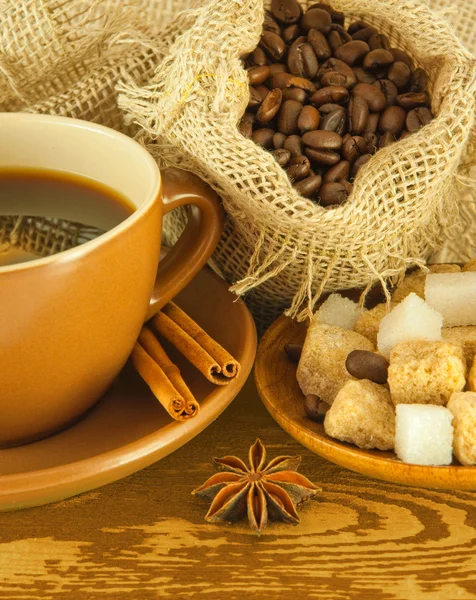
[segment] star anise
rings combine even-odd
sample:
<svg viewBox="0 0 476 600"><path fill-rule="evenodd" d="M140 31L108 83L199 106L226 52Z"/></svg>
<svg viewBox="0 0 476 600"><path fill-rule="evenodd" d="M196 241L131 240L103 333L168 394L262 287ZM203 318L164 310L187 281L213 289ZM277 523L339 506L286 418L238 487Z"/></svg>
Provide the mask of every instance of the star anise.
<svg viewBox="0 0 476 600"><path fill-rule="evenodd" d="M195 495L209 499L212 503L204 519L210 522L236 522L247 514L250 525L259 533L266 527L268 519L295 524L300 522L295 506L316 494L319 489L304 476L296 472L301 460L300 456L282 456L274 458L265 467L266 457L265 447L258 438L249 451L249 468L239 457L229 456L213 459L216 467L221 472L213 475L200 487L193 491Z"/></svg>

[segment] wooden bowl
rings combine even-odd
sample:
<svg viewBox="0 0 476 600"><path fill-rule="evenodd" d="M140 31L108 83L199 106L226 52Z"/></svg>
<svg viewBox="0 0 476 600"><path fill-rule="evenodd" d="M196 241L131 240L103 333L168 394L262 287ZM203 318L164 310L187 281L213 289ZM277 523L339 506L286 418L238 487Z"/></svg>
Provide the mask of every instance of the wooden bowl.
<svg viewBox="0 0 476 600"><path fill-rule="evenodd" d="M387 452L376 450L362 450L350 444L333 439L325 434L323 424L317 423L306 417L303 405L303 396L296 379L296 365L289 360L283 350L285 343L303 343L305 335L305 326L294 322L285 316L280 316L265 333L259 346L255 366L255 376L258 392L267 409L280 426L298 441L317 454L336 464L365 475L395 483L432 488L455 490L476 490L476 467L467 467L455 465L434 467L406 464L400 461L393 452Z"/></svg>

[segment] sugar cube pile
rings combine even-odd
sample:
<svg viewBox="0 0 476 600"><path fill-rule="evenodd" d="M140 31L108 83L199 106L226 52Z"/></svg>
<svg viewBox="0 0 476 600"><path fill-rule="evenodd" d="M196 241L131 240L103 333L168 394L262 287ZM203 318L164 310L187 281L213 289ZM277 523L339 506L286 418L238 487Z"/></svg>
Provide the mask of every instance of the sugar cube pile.
<svg viewBox="0 0 476 600"><path fill-rule="evenodd" d="M428 304L443 316L443 322L445 327L465 326L476 325L476 272L460 272L462 273L433 274L429 274L426 279L425 288L425 299Z"/></svg>
<svg viewBox="0 0 476 600"><path fill-rule="evenodd" d="M452 461L453 429L452 423L453 415L450 410L442 406L413 404L399 404L396 408L395 452L400 459L406 463L424 465L449 465Z"/></svg>
<svg viewBox="0 0 476 600"><path fill-rule="evenodd" d="M443 322L442 316L418 296L414 293L411 293L386 316L381 321L377 337L379 353L388 358L393 347L398 343L418 339L423 340L438 341L442 339L441 331Z"/></svg>

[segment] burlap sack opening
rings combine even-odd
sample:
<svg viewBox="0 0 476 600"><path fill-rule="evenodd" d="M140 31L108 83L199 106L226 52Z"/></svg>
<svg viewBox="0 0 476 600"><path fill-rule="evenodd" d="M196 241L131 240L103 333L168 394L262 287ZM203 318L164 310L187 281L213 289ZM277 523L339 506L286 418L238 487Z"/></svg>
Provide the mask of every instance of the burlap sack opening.
<svg viewBox="0 0 476 600"><path fill-rule="evenodd" d="M434 251L461 229L458 178L467 175L462 162L474 159L474 150L468 144L475 117L475 60L460 43L445 20L417 1L402 3L397 0L337 0L332 4L350 18L361 18L378 27L389 36L393 44L408 51L418 64L429 72L435 121L417 134L379 152L359 174L348 204L328 211L299 196L269 154L241 137L235 128L248 100L246 77L238 57L254 48L259 38L264 6L252 0L240 1L226 0L205 5L192 28L177 40L147 86L123 85L121 103L143 130L139 137L144 143L157 138L157 143L147 148L165 164L177 163L200 174L222 194L229 217L225 233L214 256L214 263L238 294L246 294L258 319L267 322L284 309L301 320L309 316L322 292L357 287L369 288L374 282L394 283L410 265L421 265ZM173 242L183 224L176 214L168 222L167 238Z"/></svg>
<svg viewBox="0 0 476 600"><path fill-rule="evenodd" d="M211 264L243 293L262 326L291 305L293 313L307 314L321 291L356 285L368 285L380 276L392 282L408 264L420 264L457 226L458 220L476 223L475 206L467 187L463 202L459 201L457 184L471 183L469 169L476 156L476 135L467 143L474 118L474 60L457 40L445 19L451 20L467 45L476 43L476 6L463 0L429 0L430 5L445 11L434 15L416 1L382 0L335 0L334 5L350 16L362 17L379 26L432 73L433 105L439 118L422 133L392 147L392 152L378 154L360 177L352 205L325 214L297 195L270 156L237 135L236 125L247 103L247 82L238 56L254 47L260 36L263 7L259 0L0 0L0 12L5 20L0 32L0 110L23 110L70 116L102 123L133 135L139 129L139 141L150 146L161 165L174 164L188 168L206 178L223 196L228 215L225 232ZM455 240L445 245L446 258L472 252L461 227ZM173 242L183 225L184 214L173 214L168 220L165 241ZM118 104L117 83L121 81L122 100Z"/></svg>

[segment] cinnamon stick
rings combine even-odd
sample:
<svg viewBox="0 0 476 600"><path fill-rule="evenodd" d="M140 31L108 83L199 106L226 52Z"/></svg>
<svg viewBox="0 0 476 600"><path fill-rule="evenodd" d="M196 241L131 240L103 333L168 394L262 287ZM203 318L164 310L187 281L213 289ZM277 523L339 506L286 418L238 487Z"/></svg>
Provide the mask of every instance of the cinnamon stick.
<svg viewBox="0 0 476 600"><path fill-rule="evenodd" d="M239 363L219 344L212 338L194 321L182 310L173 303L169 303L153 318L152 323L154 329L176 347L208 380L217 385L227 385L238 373L240 369Z"/></svg>
<svg viewBox="0 0 476 600"><path fill-rule="evenodd" d="M131 357L133 365L149 387L154 395L172 418L179 421L183 421L195 416L198 412L198 408L190 406L187 402L172 384L163 370L159 365L148 353L138 341L134 347Z"/></svg>
<svg viewBox="0 0 476 600"><path fill-rule="evenodd" d="M147 327L143 327L138 341L146 351L153 359L163 371L169 380L185 401L185 405L184 409L185 413L191 416L198 414L200 408L199 404L193 395L191 391L182 377L180 370L169 358L159 341Z"/></svg>

